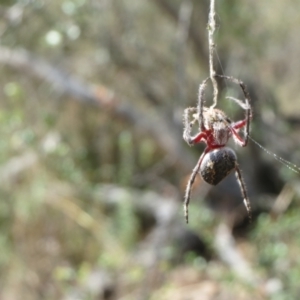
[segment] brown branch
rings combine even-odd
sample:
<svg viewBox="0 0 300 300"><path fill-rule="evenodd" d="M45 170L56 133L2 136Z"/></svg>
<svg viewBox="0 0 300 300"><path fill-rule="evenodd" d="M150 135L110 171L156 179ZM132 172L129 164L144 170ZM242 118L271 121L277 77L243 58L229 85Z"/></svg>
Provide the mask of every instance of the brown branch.
<svg viewBox="0 0 300 300"><path fill-rule="evenodd" d="M10 187L14 182L18 180L22 173L36 165L38 161L38 157L37 154L31 151L28 151L18 156L14 157L10 159L4 164L3 163L0 167L0 183L2 187L6 187L6 186Z"/></svg>
<svg viewBox="0 0 300 300"><path fill-rule="evenodd" d="M243 256L239 250L231 233L230 229L225 223L221 223L218 227L215 236L215 249L219 256L221 260L225 262L233 271L237 276L243 280L251 285L256 286L261 283L261 278L254 271L254 270L249 263Z"/></svg>
<svg viewBox="0 0 300 300"><path fill-rule="evenodd" d="M142 133L146 133L152 136L158 144L172 159L178 167L182 168L183 172L188 172L193 164L194 158L189 151L184 148L181 138L156 110L148 108L144 110L136 105L132 105L127 101L116 96L113 91L101 85L93 86L79 79L69 75L58 68L22 49L18 50L0 47L0 63L11 67L25 74L29 74L52 85L58 92L71 96L73 99L86 105L92 105L106 111L112 116L124 120L139 129Z"/></svg>

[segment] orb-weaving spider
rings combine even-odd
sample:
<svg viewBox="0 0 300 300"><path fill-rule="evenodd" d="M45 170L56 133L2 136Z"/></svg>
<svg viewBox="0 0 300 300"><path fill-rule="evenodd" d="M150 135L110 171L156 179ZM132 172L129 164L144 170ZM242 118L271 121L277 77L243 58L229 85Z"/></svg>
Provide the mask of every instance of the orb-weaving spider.
<svg viewBox="0 0 300 300"><path fill-rule="evenodd" d="M237 158L235 153L231 148L225 147L230 137L233 137L234 141L243 148L247 145L251 120L252 116L251 101L250 96L243 82L235 78L222 75L216 75L216 77L226 79L240 86L243 92L245 98L244 102L231 97L227 97L234 101L245 110L245 119L233 123L222 110L217 109L213 106L209 107L204 107L204 92L208 78L203 81L199 88L198 102L197 107L190 107L184 110L184 127L183 138L189 145L193 145L202 142L206 143L206 147L195 166L187 184L184 200L184 209L186 221L188 224L188 207L190 199L192 186L195 180L197 173L200 173L203 180L212 185L216 185L234 170L238 182L242 193L244 203L248 213L249 221L251 221L251 208L244 181L237 162ZM191 136L192 127L196 122L199 126L199 132L195 136ZM239 132L243 127L244 131L243 137L239 136ZM189 119L192 113L192 120Z"/></svg>

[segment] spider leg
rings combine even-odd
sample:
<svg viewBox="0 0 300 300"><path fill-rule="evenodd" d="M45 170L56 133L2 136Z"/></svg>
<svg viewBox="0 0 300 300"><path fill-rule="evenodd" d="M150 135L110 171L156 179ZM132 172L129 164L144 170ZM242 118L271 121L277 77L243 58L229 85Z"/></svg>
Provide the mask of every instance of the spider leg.
<svg viewBox="0 0 300 300"><path fill-rule="evenodd" d="M194 144L199 143L203 140L206 140L207 139L207 135L206 131L202 132L201 132L196 135L195 136L191 138L191 144Z"/></svg>
<svg viewBox="0 0 300 300"><path fill-rule="evenodd" d="M245 108L245 125L239 128L244 127L244 139L243 146L246 146L248 142L248 138L250 130L250 122L252 118L252 113L251 100L250 95L245 84L240 80L230 76L220 75L216 75L216 77L223 78L228 80L240 86L243 92L245 99L245 103L243 103L239 100L234 98L229 98L231 99L238 103L244 110ZM237 129L240 127L234 127ZM236 133L234 135L237 137ZM238 137L237 140L239 140Z"/></svg>
<svg viewBox="0 0 300 300"><path fill-rule="evenodd" d="M242 101L236 98L229 96L228 96L225 98L233 101L236 102L239 106L245 110L249 109L249 105L250 106L248 101L246 100L248 99L245 99L245 103Z"/></svg>
<svg viewBox="0 0 300 300"><path fill-rule="evenodd" d="M184 110L183 118L184 128L183 135L183 139L190 145L197 143L202 139L202 136L197 135L196 137L192 137L191 134L192 128L194 124L198 121L199 129L200 133L205 130L204 123L203 115L204 97L204 92L206 87L207 81L210 78L206 78L199 86L198 99L197 107L190 107ZM190 121L190 114L192 113L196 113L196 118L194 114L192 121L191 119Z"/></svg>
<svg viewBox="0 0 300 300"><path fill-rule="evenodd" d="M250 202L248 197L245 183L240 170L237 164L236 163L235 169L235 173L238 183L239 184L243 199L244 204L246 208L248 215L249 223L253 222L252 221L252 214Z"/></svg>
<svg viewBox="0 0 300 300"><path fill-rule="evenodd" d="M184 128L183 135L183 139L190 145L192 144L191 139L192 141L191 131L194 124L197 120L196 118L190 121L190 114L194 112L197 112L197 108L193 107L189 107L184 110L183 119Z"/></svg>
<svg viewBox="0 0 300 300"><path fill-rule="evenodd" d="M209 78L209 77L204 80L203 81L199 86L198 97L198 102L197 107L199 116L198 119L199 127L199 131L203 131L205 130L204 123L203 113L204 101L204 92L206 87L207 81Z"/></svg>
<svg viewBox="0 0 300 300"><path fill-rule="evenodd" d="M235 129L239 129L245 126L247 122L247 120L245 119L243 120L242 120L235 122L230 126Z"/></svg>
<svg viewBox="0 0 300 300"><path fill-rule="evenodd" d="M248 119L244 119L236 122L230 125L230 127L229 127L233 135L234 139L241 147L245 147L247 145L248 135L249 137L249 132L245 134L244 132L245 139L244 137L244 139L239 135L237 130L241 129L241 128L246 126L248 123Z"/></svg>
<svg viewBox="0 0 300 300"><path fill-rule="evenodd" d="M247 143L246 139L243 139L237 132L234 127L229 127L233 135L234 139L241 147L245 147L247 144Z"/></svg>
<svg viewBox="0 0 300 300"><path fill-rule="evenodd" d="M225 97L232 100L233 100L238 104L245 110L246 110L246 118L243 120L238 121L231 124L231 128L236 129L241 129L241 128L246 126L246 130L244 133L245 138L247 141L249 133L249 128L247 129L248 124L251 120L252 116L250 113L250 121L248 118L248 111L251 111L250 105L247 99L245 99L245 103L244 104L241 100L231 97ZM243 141L243 145L240 146L246 146L247 142L248 141L244 142L242 139L237 133L235 130L234 132L232 132L237 139L241 141Z"/></svg>
<svg viewBox="0 0 300 300"><path fill-rule="evenodd" d="M206 153L210 151L211 149L208 147L207 147L202 154L199 159L195 167L194 168L192 173L187 184L184 198L184 202L183 207L184 205L184 211L186 222L187 224L188 222L188 208L190 200L191 193L192 187L194 183L196 176L198 173L203 159Z"/></svg>

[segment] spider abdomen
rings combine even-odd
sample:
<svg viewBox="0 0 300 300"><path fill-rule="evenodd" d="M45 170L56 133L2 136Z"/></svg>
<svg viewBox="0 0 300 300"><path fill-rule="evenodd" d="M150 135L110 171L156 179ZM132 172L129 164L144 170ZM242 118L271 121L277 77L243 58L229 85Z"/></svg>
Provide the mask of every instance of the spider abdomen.
<svg viewBox="0 0 300 300"><path fill-rule="evenodd" d="M237 158L235 153L232 149L227 147L222 147L224 148L215 149L209 152L205 155L201 164L199 172L204 181L212 185L217 185L221 181L235 169Z"/></svg>

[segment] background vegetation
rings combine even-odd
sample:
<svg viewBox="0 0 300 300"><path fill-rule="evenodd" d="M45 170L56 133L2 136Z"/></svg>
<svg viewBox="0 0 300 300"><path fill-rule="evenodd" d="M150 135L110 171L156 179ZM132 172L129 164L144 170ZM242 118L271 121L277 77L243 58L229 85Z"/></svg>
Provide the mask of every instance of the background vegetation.
<svg viewBox="0 0 300 300"><path fill-rule="evenodd" d="M18 0L1 1L0 90L0 295L0 299L173 299L295 299L300 295L299 222L299 176L251 142L244 150L234 145L244 175L254 212L254 221L249 225L235 177L230 176L216 187L211 187L198 180L194 188L190 210L190 225L185 225L182 209L183 192L189 175L203 149L201 145L190 149L182 139L182 113L184 108L195 104L199 84L208 74L207 20L209 1L169 0L136 1L132 0ZM218 28L216 36L218 64L218 72L242 79L248 86L255 106L251 136L271 151L300 166L300 77L299 0L267 1L226 0L216 2ZM244 112L224 98L225 94L239 97L238 87L220 84L221 93L219 104L233 120L242 118Z"/></svg>

